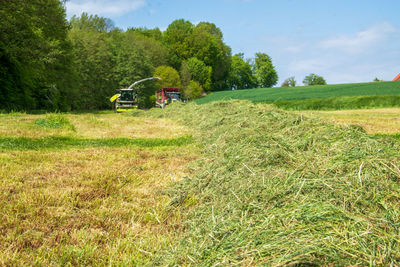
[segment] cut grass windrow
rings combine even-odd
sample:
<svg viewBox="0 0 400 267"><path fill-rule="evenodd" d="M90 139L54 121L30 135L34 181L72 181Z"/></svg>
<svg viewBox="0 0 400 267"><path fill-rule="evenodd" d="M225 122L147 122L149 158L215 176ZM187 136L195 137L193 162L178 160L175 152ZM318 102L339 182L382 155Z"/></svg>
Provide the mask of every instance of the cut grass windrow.
<svg viewBox="0 0 400 267"><path fill-rule="evenodd" d="M196 174L181 182L170 195L175 197L170 206L184 215L186 232L182 241L155 255L154 263L162 265L241 265L245 266L258 265L282 266L289 265L320 265L343 266L390 265L395 266L400 264L400 166L399 143L391 138L371 138L358 126L342 126L298 114L289 113L264 104L256 104L246 101L221 101L203 105L189 104L174 104L163 110L156 110L136 115L175 119L195 130L195 139L202 144L202 157L191 165Z"/></svg>
<svg viewBox="0 0 400 267"><path fill-rule="evenodd" d="M73 148L107 147L119 147L130 146L147 147L170 146L181 146L190 144L193 140L191 135L185 135L180 137L167 139L155 138L145 139L147 138L114 138L92 139L82 139L70 137L46 137L38 138L16 137L0 137L0 150L31 150L50 149Z"/></svg>

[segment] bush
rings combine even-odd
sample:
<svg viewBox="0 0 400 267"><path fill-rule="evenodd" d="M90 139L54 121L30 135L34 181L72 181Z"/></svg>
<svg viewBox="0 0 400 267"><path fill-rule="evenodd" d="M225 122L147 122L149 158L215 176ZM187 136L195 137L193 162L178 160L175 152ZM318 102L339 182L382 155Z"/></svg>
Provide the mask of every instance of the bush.
<svg viewBox="0 0 400 267"><path fill-rule="evenodd" d="M193 81L190 81L188 86L185 88L184 89L184 95L189 99L193 99L200 98L204 92L204 91L201 85L197 82L192 80Z"/></svg>
<svg viewBox="0 0 400 267"><path fill-rule="evenodd" d="M179 74L174 68L167 66L158 66L154 72L154 76L162 78L163 79L156 82L156 87L157 89L161 89L164 87L176 87L180 88L181 87L181 83Z"/></svg>

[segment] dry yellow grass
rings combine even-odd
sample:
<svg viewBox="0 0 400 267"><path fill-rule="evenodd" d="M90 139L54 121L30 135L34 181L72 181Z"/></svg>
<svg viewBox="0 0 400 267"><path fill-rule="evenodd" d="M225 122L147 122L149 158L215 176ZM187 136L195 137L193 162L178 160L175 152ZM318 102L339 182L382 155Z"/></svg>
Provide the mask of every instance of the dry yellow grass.
<svg viewBox="0 0 400 267"><path fill-rule="evenodd" d="M138 118L121 114L64 114L75 127L76 132L66 129L53 129L50 131L37 126L34 122L38 119L45 118L47 115L38 115L22 114L8 115L0 114L0 137L12 136L13 137L29 137L66 136L72 136L88 138L174 138L189 133L188 129L171 121L162 119L156 119Z"/></svg>
<svg viewBox="0 0 400 267"><path fill-rule="evenodd" d="M361 126L365 129L368 134L393 134L400 133L400 108L386 108L384 109L375 109L353 110L325 111L303 111L298 113L307 114L311 114L316 115L322 118L330 120L336 123L348 125L351 124L356 124Z"/></svg>
<svg viewBox="0 0 400 267"><path fill-rule="evenodd" d="M145 264L156 251L169 245L171 241L179 237L180 214L168 209L169 197L162 192L176 181L189 174L186 164L196 158L196 147L190 146L145 148L130 147L114 148L110 147L60 150L0 151L0 233L0 265L94 265L120 265ZM109 137L172 137L184 134L189 130L164 120L140 119L127 117L120 114L84 115L67 115L69 120L75 125L76 133L58 129L41 129L32 124L39 116L22 114L15 116L2 115L0 119L0 136L18 136L39 137L49 135L73 135L94 138Z"/></svg>

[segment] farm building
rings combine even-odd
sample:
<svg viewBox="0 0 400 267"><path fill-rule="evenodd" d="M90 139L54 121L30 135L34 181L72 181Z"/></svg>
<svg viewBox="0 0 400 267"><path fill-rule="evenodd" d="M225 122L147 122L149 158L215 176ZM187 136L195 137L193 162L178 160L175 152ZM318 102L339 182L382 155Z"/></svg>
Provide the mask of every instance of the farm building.
<svg viewBox="0 0 400 267"><path fill-rule="evenodd" d="M392 80L395 81L400 81L400 74L399 74Z"/></svg>

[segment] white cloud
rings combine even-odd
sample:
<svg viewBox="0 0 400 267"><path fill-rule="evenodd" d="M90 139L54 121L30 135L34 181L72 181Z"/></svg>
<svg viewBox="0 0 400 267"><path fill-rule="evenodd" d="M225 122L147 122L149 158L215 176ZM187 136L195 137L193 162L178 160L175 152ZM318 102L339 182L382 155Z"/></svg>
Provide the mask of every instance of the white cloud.
<svg viewBox="0 0 400 267"><path fill-rule="evenodd" d="M66 7L68 16L76 15L80 15L84 12L91 14L95 14L103 16L119 16L127 13L131 11L136 10L146 5L146 0L71 0L66 3Z"/></svg>
<svg viewBox="0 0 400 267"><path fill-rule="evenodd" d="M372 25L366 29L356 31L352 34L331 35L329 38L322 39L314 38L315 39L304 38L308 35L299 34L288 36L284 35L274 36L263 36L259 38L259 42L262 46L261 50L259 45L256 51L265 51L272 57L274 64L277 68L280 80L279 85L288 77L292 76L296 77L300 85L303 78L310 73L315 73L324 77L329 84L341 83L364 82L372 81L376 77L385 80L392 80L400 71L398 64L400 57L400 53L398 49L400 45L400 30L393 25L387 22L380 22Z"/></svg>
<svg viewBox="0 0 400 267"><path fill-rule="evenodd" d="M326 61L319 59L304 59L300 60L291 62L289 66L289 70L296 72L310 72L319 70L326 69Z"/></svg>
<svg viewBox="0 0 400 267"><path fill-rule="evenodd" d="M368 48L372 46L380 43L386 40L389 36L398 30L391 24L387 22L379 23L367 29L359 32L352 36L340 35L320 42L319 47L327 49L338 49L349 53L364 52L366 48Z"/></svg>
<svg viewBox="0 0 400 267"><path fill-rule="evenodd" d="M304 45L289 45L286 47L286 51L290 53L297 54L298 54L304 50Z"/></svg>

